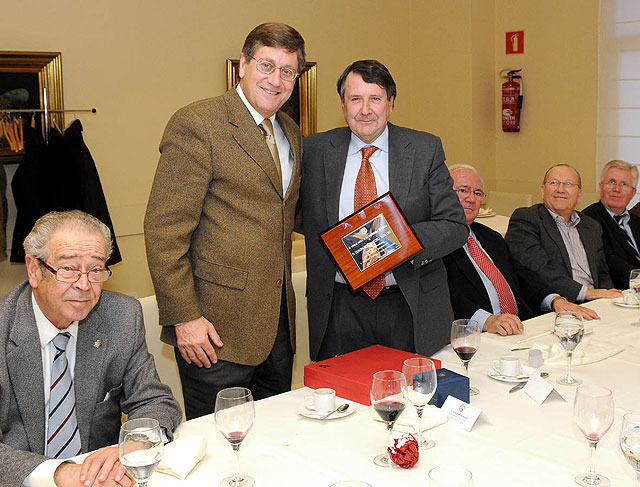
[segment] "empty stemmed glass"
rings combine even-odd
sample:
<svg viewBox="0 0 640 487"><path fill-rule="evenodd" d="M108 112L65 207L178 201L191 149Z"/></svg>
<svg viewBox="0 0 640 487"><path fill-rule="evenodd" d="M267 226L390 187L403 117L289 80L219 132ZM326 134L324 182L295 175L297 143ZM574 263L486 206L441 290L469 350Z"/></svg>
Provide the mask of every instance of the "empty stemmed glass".
<svg viewBox="0 0 640 487"><path fill-rule="evenodd" d="M554 334L559 339L560 343L567 353L567 361L568 367L567 376L556 381L560 384L572 386L582 384L582 380L575 378L571 375L572 356L575 349L581 341L584 333L584 327L581 314L577 312L567 311L556 313L554 324Z"/></svg>
<svg viewBox="0 0 640 487"><path fill-rule="evenodd" d="M460 319L452 321L451 334L451 345L463 364L465 372L465 376L469 377L468 372L468 364L478 349L480 342L480 327L477 321L469 319ZM477 395L480 391L476 388L470 386L469 391L470 395Z"/></svg>
<svg viewBox="0 0 640 487"><path fill-rule="evenodd" d="M158 420L150 418L139 418L130 420L123 424L120 429L118 449L120 462L126 470L136 480L138 487L144 487L160 462L163 454L164 444Z"/></svg>
<svg viewBox="0 0 640 487"><path fill-rule="evenodd" d="M387 425L388 435L388 446L391 446L393 425L404 409L406 404L404 393L406 386L406 382L405 377L402 372L391 370L378 371L374 374L370 394L371 402L375 410ZM383 454L377 455L374 459L374 464L385 467L391 467L395 465L389 456L388 450Z"/></svg>
<svg viewBox="0 0 640 487"><path fill-rule="evenodd" d="M215 423L217 428L233 447L236 468L234 476L225 478L219 483L223 487L251 487L256 483L252 477L240 474L239 455L240 445L251 429L255 421L254 401L250 390L242 387L230 387L218 392L215 405Z"/></svg>
<svg viewBox="0 0 640 487"><path fill-rule="evenodd" d="M637 478L637 485L640 487L640 412L631 412L624 415L620 436L620 447L625 457L625 458L634 470Z"/></svg>
<svg viewBox="0 0 640 487"><path fill-rule="evenodd" d="M574 421L587 440L591 449L591 465L590 472L578 474L574 479L577 484L587 487L593 486L606 487L611 484L608 478L595 472L595 456L597 444L601 438L605 435L613 424L614 416L614 404L611 390L603 387L595 386L580 386L576 392L573 413Z"/></svg>
<svg viewBox="0 0 640 487"><path fill-rule="evenodd" d="M435 365L432 360L424 357L414 357L405 360L403 364L403 372L406 382L405 394L406 398L416 409L418 420L417 424L415 428L416 434L415 436L420 448L425 449L433 448L435 445L435 441L425 438L422 434L422 416L424 408L432 398L437 386L437 377Z"/></svg>
<svg viewBox="0 0 640 487"><path fill-rule="evenodd" d="M631 290L640 304L640 269L634 269L630 271L629 285L629 289ZM631 323L631 325L636 326L640 326L640 318L639 320Z"/></svg>

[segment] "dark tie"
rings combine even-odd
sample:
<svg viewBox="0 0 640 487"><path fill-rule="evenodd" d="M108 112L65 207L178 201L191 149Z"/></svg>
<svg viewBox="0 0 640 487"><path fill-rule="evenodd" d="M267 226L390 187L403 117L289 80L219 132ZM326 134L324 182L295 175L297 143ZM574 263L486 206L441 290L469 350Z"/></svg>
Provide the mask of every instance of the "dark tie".
<svg viewBox="0 0 640 487"><path fill-rule="evenodd" d="M357 211L377 198L377 190L375 178L372 167L368 159L378 148L374 146L369 146L362 149L362 162L356 180L354 195L354 210ZM381 275L372 280L363 286L363 290L371 299L375 299L385 286L385 276Z"/></svg>
<svg viewBox="0 0 640 487"><path fill-rule="evenodd" d="M517 310L513 295L507 282L503 275L497 267L479 246L470 234L467 241L469 253L478 266L491 282L496 290L498 295L501 313L517 314Z"/></svg>
<svg viewBox="0 0 640 487"><path fill-rule="evenodd" d="M47 457L68 459L81 453L81 445L76 416L76 406L74 389L68 362L66 356L66 348L70 335L67 331L55 336L52 340L54 347L51 368L51 379L48 426L48 435L46 453Z"/></svg>
<svg viewBox="0 0 640 487"><path fill-rule="evenodd" d="M281 182L282 180L282 171L280 159L278 149L275 140L272 122L270 119L264 119L260 126L263 130L263 133L269 149L277 169L278 175Z"/></svg>
<svg viewBox="0 0 640 487"><path fill-rule="evenodd" d="M626 238L627 244L628 244L636 259L636 260L640 261L640 255L637 250L635 246L633 241L626 230L624 223L624 214L619 215L615 214L613 216L614 219L623 231Z"/></svg>

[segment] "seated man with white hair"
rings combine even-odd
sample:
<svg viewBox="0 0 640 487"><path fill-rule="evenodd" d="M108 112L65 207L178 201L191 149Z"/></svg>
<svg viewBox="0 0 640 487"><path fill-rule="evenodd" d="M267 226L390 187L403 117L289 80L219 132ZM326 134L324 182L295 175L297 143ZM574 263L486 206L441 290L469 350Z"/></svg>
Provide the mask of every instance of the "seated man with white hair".
<svg viewBox="0 0 640 487"><path fill-rule="evenodd" d="M136 299L114 292L102 291L102 284L112 275L106 264L112 248L111 232L100 220L78 210L46 214L38 220L24 242L28 279L0 299L0 485L4 487L71 486L131 486L134 482L125 472L118 459L117 445L122 414L131 419L146 417L157 419L168 439L182 419L181 411L169 388L159 380L152 357L147 350L141 307ZM97 449L80 465L63 460Z"/></svg>

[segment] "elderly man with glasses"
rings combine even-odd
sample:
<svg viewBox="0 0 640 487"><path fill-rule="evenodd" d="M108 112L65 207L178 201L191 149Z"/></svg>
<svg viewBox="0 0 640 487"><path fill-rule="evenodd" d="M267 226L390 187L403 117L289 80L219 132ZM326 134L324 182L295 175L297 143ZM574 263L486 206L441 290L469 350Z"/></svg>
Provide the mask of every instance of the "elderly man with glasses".
<svg viewBox="0 0 640 487"><path fill-rule="evenodd" d="M535 317L540 311L578 311L587 319L599 318L593 310L571 303L554 292L533 272L523 268L521 276L516 273L511 256L502 236L490 228L475 221L485 195L483 182L475 167L458 163L449 168L453 181L453 188L457 193L470 229L470 234L464 246L445 257L452 307L456 318L472 318L479 322L482 330L503 335L517 334L525 330L521 320Z"/></svg>
<svg viewBox="0 0 640 487"><path fill-rule="evenodd" d="M600 185L600 201L595 203L584 209L583 213L597 220L602 225L604 251L606 259L613 282L617 288L624 289L628 287L630 271L636 268L640 268L640 218L627 210L627 206L636 193L636 187L638 180L638 170L636 166L622 160L612 160L605 165L602 172Z"/></svg>
<svg viewBox="0 0 640 487"><path fill-rule="evenodd" d="M97 219L78 210L49 214L38 220L24 242L28 280L0 299L0 476L0 485L13 487L46 485L67 486L133 486L118 459L117 443L123 413L131 419L145 417L157 419L169 439L183 414L168 387L160 382L151 356L147 350L141 306L136 299L120 294L102 290L102 285L112 274L105 264L112 251L111 231ZM63 460L98 449L80 464Z"/></svg>
<svg viewBox="0 0 640 487"><path fill-rule="evenodd" d="M543 203L524 208L517 208L511 217L505 239L510 251L516 262L523 269L536 272L546 284L571 302L582 302L600 298L615 298L621 295L620 290L614 289L603 251L602 229L599 223L591 218L575 210L582 193L580 175L576 169L567 164L559 164L550 168L545 174L541 188Z"/></svg>

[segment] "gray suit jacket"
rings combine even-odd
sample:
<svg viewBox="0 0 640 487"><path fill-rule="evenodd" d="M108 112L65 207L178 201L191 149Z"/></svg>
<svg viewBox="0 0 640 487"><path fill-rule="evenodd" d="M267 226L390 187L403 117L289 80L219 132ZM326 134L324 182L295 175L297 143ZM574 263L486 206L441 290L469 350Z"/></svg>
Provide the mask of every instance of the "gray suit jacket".
<svg viewBox="0 0 640 487"><path fill-rule="evenodd" d="M451 322L453 318L444 264L440 258L465 244L468 233L463 211L456 194L452 189L452 181L444 162L444 154L440 139L430 134L389 124L389 180L390 190L426 249L393 271L397 283L410 308L413 317L414 341L417 352L423 354L433 353L448 343ZM301 189L302 215L306 242L307 276L307 299L311 358L315 360L327 328L334 286L336 266L317 235L338 222L340 192L351 133L347 126L307 137L304 142L303 181Z"/></svg>
<svg viewBox="0 0 640 487"><path fill-rule="evenodd" d="M550 288L574 303L583 285L573 280L569 256L557 226L544 204L537 204L530 207L516 209L510 219L505 239L516 264L537 273ZM588 259L591 274L595 288L612 288L613 284L608 269L603 250L602 230L599 223L583 213L579 213L580 221L577 228Z"/></svg>
<svg viewBox="0 0 640 487"><path fill-rule="evenodd" d="M86 452L118 442L122 413L128 414L129 418L150 417L157 419L170 435L181 420L182 414L168 387L159 381L152 356L147 351L141 307L135 299L104 290L98 304L79 325L74 382L77 416L82 448ZM0 486L21 486L25 477L43 461L45 424L41 348L31 298L31 287L25 282L0 299L0 410ZM100 340L100 347L95 347L96 340Z"/></svg>
<svg viewBox="0 0 640 487"><path fill-rule="evenodd" d="M225 345L216 352L221 360L248 365L258 365L267 358L274 344L279 321L282 286L286 286L291 342L295 352L295 300L291 279L291 237L299 194L302 140L298 125L284 113L277 113L277 119L289 141L294 157L293 173L286 195L282 194L282 182L263 135L236 91L232 90L219 97L198 101L179 110L168 123L160 147L161 153L145 217L145 239L149 266L159 306L163 341L176 346L175 324L192 320L202 315L214 325Z"/></svg>

